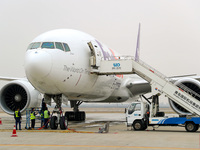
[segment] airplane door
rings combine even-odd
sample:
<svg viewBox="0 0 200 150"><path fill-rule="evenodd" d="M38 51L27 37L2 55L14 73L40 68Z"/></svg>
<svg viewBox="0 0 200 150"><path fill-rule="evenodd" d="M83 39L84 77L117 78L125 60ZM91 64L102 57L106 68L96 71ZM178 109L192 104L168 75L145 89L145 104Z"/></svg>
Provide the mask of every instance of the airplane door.
<svg viewBox="0 0 200 150"><path fill-rule="evenodd" d="M100 48L96 42L92 41L91 41L87 43L91 51L90 64L93 69L97 69L98 70L100 66L101 60L101 52Z"/></svg>

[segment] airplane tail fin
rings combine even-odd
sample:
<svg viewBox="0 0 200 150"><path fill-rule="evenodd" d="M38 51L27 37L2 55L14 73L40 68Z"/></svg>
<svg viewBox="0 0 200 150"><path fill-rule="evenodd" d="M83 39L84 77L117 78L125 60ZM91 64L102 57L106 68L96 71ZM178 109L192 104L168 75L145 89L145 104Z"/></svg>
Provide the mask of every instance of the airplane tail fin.
<svg viewBox="0 0 200 150"><path fill-rule="evenodd" d="M139 61L140 51L140 22L139 25L138 32L137 41L136 50L135 57L135 61Z"/></svg>

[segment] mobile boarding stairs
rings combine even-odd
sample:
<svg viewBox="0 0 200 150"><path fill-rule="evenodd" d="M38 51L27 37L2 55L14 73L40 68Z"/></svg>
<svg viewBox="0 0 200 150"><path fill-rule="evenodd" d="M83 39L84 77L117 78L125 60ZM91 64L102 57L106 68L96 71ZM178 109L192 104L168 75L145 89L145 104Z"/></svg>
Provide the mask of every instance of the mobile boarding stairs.
<svg viewBox="0 0 200 150"><path fill-rule="evenodd" d="M94 73L99 75L128 74L136 74L150 83L153 95L160 94L164 94L173 101L181 106L187 110L193 115L197 115L200 116L200 101L199 101L194 97L200 97L200 95L191 90L182 84L180 88L173 84L170 80L170 79L165 76L148 65L140 60L135 60L134 57L115 57L115 59L113 60L101 60L99 67L92 66L91 65L92 69L91 73Z"/></svg>

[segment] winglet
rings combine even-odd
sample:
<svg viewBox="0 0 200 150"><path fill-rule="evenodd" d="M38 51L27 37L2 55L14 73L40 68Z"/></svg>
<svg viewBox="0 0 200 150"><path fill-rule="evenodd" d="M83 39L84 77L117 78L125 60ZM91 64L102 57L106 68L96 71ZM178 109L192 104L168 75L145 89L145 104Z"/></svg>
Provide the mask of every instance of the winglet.
<svg viewBox="0 0 200 150"><path fill-rule="evenodd" d="M140 22L139 25L138 32L137 41L136 50L135 57L135 61L139 61L140 51Z"/></svg>

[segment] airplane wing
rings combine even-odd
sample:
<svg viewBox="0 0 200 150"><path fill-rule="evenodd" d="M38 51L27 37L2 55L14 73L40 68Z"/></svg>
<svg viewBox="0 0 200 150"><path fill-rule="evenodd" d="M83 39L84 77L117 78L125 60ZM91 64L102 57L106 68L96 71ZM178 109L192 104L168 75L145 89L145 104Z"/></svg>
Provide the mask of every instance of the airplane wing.
<svg viewBox="0 0 200 150"><path fill-rule="evenodd" d="M126 86L130 91L132 94L132 95L136 96L137 95L141 95L151 92L151 88L150 84L146 81L144 80L140 80L142 81L134 81L127 84Z"/></svg>

